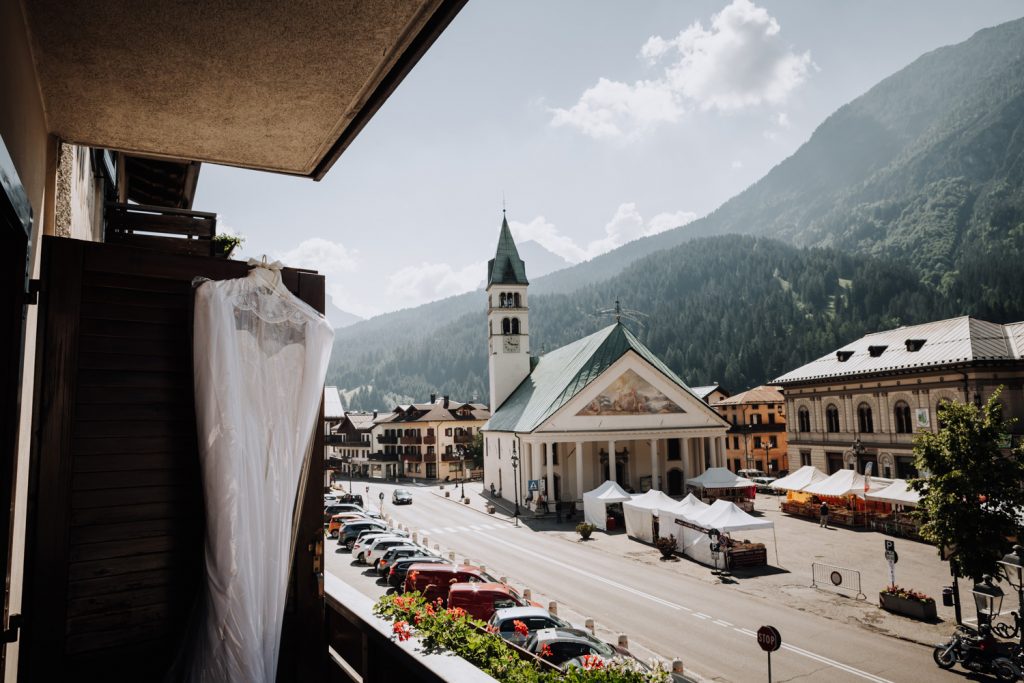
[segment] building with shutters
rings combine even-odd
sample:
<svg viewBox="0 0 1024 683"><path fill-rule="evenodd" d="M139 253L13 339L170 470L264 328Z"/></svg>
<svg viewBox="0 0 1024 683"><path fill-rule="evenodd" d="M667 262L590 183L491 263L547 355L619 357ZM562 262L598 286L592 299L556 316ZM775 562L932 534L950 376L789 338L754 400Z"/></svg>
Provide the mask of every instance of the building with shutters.
<svg viewBox="0 0 1024 683"><path fill-rule="evenodd" d="M780 472L789 470L786 435L786 415L783 394L777 387L765 385L717 401L711 405L730 425L726 440L727 467L735 472L741 469L757 469L776 477Z"/></svg>
<svg viewBox="0 0 1024 683"><path fill-rule="evenodd" d="M944 400L984 402L1001 386L1000 398L1005 416L1018 418L1012 439L1019 440L1024 424L1024 342L1024 322L997 324L965 316L869 334L774 380L784 391L787 420L788 457L792 469L809 463L830 474L845 467L886 477L908 478L916 475L911 445L915 431L938 431L937 410Z"/></svg>

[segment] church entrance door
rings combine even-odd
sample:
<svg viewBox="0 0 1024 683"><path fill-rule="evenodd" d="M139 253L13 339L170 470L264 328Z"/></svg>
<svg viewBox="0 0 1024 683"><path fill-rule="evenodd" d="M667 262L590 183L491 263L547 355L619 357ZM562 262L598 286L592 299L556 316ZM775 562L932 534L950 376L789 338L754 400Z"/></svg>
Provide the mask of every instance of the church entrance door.
<svg viewBox="0 0 1024 683"><path fill-rule="evenodd" d="M667 473L668 485L668 495L673 496L681 496L683 493L683 475L681 470L677 469L672 469Z"/></svg>

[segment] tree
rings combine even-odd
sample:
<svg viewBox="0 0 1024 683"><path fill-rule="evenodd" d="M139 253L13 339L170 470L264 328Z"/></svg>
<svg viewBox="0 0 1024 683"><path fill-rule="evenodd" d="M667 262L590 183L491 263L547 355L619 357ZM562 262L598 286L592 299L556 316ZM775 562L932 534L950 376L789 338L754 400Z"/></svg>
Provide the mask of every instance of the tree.
<svg viewBox="0 0 1024 683"><path fill-rule="evenodd" d="M467 457L472 459L472 468L477 469L482 468L484 463L484 456L483 433L478 430L475 434L472 443L466 449L466 453Z"/></svg>
<svg viewBox="0 0 1024 683"><path fill-rule="evenodd" d="M1010 538L1019 536L1018 514L1024 507L1024 447L1018 447L1005 454L1000 448L1013 421L1003 419L998 389L982 407L970 403L950 402L939 406L937 418L941 427L938 433L920 432L915 439L914 446L917 468L929 472L928 478L913 480L910 485L922 494L919 508L925 519L921 532L922 536L939 547L953 549L950 561L952 575L980 581L985 574L996 575L999 567L998 561L1011 548Z"/></svg>

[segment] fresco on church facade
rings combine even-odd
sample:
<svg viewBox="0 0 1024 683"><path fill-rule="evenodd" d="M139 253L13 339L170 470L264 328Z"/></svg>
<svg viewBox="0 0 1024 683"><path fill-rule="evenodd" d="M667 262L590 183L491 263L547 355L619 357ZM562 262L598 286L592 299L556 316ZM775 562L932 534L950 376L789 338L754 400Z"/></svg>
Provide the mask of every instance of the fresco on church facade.
<svg viewBox="0 0 1024 683"><path fill-rule="evenodd" d="M610 416L685 413L683 409L632 370L628 370L576 414L580 416Z"/></svg>

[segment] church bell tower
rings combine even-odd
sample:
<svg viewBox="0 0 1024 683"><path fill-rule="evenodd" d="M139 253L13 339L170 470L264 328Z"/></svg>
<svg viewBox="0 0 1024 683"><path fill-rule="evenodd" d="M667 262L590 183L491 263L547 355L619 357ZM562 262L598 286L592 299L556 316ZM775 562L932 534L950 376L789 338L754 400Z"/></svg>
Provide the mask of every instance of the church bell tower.
<svg viewBox="0 0 1024 683"><path fill-rule="evenodd" d="M488 264L487 296L488 300L488 341L490 408L492 415L530 373L529 329L527 292L528 284L524 261L520 258L504 214L495 257Z"/></svg>

